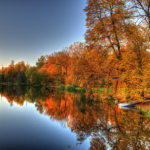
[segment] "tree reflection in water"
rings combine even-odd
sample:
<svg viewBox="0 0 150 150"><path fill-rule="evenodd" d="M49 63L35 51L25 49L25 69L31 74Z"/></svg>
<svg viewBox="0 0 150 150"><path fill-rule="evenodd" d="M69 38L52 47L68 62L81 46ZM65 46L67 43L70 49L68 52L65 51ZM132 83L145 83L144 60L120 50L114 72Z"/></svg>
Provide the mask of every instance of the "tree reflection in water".
<svg viewBox="0 0 150 150"><path fill-rule="evenodd" d="M90 138L90 150L103 150L107 149L120 150L126 150L130 149L139 150L143 150L150 149L150 121L148 117L143 113L137 110L122 110L118 108L115 104L111 103L111 101L99 100L95 101L85 98L84 94L80 94L78 93L74 94L64 93L60 93L56 90L48 91L41 89L36 89L25 87L0 87L0 92L2 96L6 97L8 102L12 105L16 103L21 106L23 105L25 101L36 104L34 105L40 113L47 115L52 119L62 122L62 121L66 121L67 127L71 129L71 131L77 134L77 142L76 146L83 143L86 139Z"/></svg>

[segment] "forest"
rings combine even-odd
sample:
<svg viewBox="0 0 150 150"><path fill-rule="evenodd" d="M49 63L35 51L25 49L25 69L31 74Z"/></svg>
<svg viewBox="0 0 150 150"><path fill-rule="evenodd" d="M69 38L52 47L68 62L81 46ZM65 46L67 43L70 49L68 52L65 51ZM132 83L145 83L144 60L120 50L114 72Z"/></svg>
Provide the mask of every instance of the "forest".
<svg viewBox="0 0 150 150"><path fill-rule="evenodd" d="M113 94L126 100L132 100L136 98L150 97L150 40L149 42L150 34L150 0L87 0L87 5L84 10L86 14L86 24L87 30L85 34L85 43L76 42L61 51L50 54L45 56L41 56L37 61L35 66L31 66L22 62L15 64L13 60L8 67L2 67L0 71L0 85L25 85L49 89L51 87L61 87L65 88L68 87L73 90L85 89L86 95L88 96L99 90L104 89L107 91L111 90Z"/></svg>

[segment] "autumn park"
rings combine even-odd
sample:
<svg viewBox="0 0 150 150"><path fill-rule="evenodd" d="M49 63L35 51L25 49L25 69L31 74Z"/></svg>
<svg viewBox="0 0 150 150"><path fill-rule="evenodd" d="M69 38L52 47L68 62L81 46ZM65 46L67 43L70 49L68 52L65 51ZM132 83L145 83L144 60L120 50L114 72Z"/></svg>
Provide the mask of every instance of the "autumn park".
<svg viewBox="0 0 150 150"><path fill-rule="evenodd" d="M2 119L2 125L0 125L0 130L8 131L1 134L6 137L0 142L0 149L8 150L13 148L27 150L27 149L60 150L72 149L75 150L150 150L150 54L150 0L86 0L86 5L83 11L86 16L86 29L83 42L77 41L59 51L53 51L39 57L34 65L20 61L16 63L16 60L12 60L8 66L1 66L0 71L0 114L6 113L6 118L0 117L0 122ZM10 148L6 143L5 138L10 141ZM31 55L35 55L31 51Z"/></svg>
<svg viewBox="0 0 150 150"><path fill-rule="evenodd" d="M86 96L90 96L97 91L112 91L111 94L116 98L126 101L132 101L139 99L150 97L150 54L149 45L150 25L149 0L113 0L105 1L89 0L87 5L84 10L86 13L86 22L87 30L85 34L86 43L76 42L64 50L43 56L39 58L35 66L31 66L22 62L15 64L13 62L7 67L3 67L0 71L0 84L27 85L36 87L51 88L49 87L67 88L72 91L85 89Z"/></svg>

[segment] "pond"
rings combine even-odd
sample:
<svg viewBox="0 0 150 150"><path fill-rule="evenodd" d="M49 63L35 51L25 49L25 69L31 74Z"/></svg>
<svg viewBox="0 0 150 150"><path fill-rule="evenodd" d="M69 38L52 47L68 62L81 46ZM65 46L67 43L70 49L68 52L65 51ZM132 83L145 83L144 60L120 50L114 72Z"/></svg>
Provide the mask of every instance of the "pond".
<svg viewBox="0 0 150 150"><path fill-rule="evenodd" d="M0 87L0 149L5 150L40 150L89 150L113 150L117 149L122 150L146 150L150 149L150 120L148 115L144 111L140 111L140 109L129 110L125 110L118 108L118 105L109 100L96 99L98 100L85 99L84 94L76 93L61 93L56 90L48 91L41 89L35 89L23 87Z"/></svg>

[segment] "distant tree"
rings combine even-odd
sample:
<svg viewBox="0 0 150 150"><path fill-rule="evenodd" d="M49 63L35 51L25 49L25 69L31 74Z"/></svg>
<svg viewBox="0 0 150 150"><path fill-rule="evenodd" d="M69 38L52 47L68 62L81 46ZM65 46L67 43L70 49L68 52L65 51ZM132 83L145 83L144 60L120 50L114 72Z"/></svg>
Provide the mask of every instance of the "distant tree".
<svg viewBox="0 0 150 150"><path fill-rule="evenodd" d="M36 63L37 68L41 68L47 61L45 56L41 56Z"/></svg>
<svg viewBox="0 0 150 150"><path fill-rule="evenodd" d="M26 72L19 72L17 76L17 80L16 78L18 84L26 84L27 83L27 79L25 73Z"/></svg>

